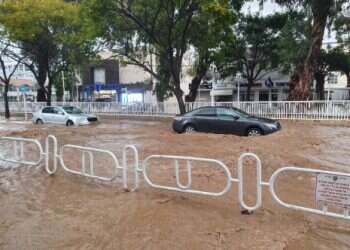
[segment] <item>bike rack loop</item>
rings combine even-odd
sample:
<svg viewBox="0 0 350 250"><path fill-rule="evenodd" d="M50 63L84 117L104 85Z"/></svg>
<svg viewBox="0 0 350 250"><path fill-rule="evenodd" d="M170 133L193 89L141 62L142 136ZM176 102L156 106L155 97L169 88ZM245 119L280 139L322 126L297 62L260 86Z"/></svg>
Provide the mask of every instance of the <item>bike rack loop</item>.
<svg viewBox="0 0 350 250"><path fill-rule="evenodd" d="M120 167L119 162L117 158L111 151L93 148L91 147L85 147L74 145L66 144L68 145L63 145L60 150L60 157L59 157L62 168L67 172L73 174L91 178L109 182L114 180L117 176L117 171L118 169L122 169L122 167ZM113 173L111 177L103 177L95 175L94 170L94 158L93 153L100 153L105 154L111 157L113 161ZM65 149L69 149L78 150L82 152L82 162L81 171L79 171L73 170L66 166L66 165L64 161L64 151ZM90 168L90 172L86 171L86 159L85 155L88 155L89 157Z"/></svg>
<svg viewBox="0 0 350 250"><path fill-rule="evenodd" d="M117 169L123 169L123 186L126 190L128 187L127 180L128 182L127 173L128 175L127 162L127 153L130 149L133 153L134 157L134 169L135 187L130 191L135 191L139 186L139 179L138 172L143 170L139 168L139 159L138 152L137 148L133 145L126 145L123 150L123 165L124 166L120 167L119 162L116 156L112 152L105 150L98 149L89 147L85 147L74 145L65 145L60 148L60 154L58 154L58 144L57 139L54 135L50 135L46 138L45 147L45 169L50 176L56 173L58 165L59 160L60 164L65 171L73 174L80 175L86 177L97 179L104 181L113 181L117 176ZM95 175L94 170L94 157L93 152L101 153L109 155L113 159L114 165L114 170L112 178L107 178ZM68 149L66 148L75 149L81 151L82 155L82 161L81 172L73 170L66 166L64 159L64 149ZM52 154L54 158L54 165L53 169L49 169L50 145L50 141L52 141L53 149ZM86 162L87 156L89 165L88 164L89 171L87 171Z"/></svg>
<svg viewBox="0 0 350 250"><path fill-rule="evenodd" d="M252 153L246 153L241 155L238 161L238 192L239 200L241 207L250 212L254 211L260 208L262 204L262 186L267 184L262 182L262 166L260 158L256 155ZM254 159L256 163L255 167L256 169L256 180L257 194L256 202L255 206L249 206L245 203L244 198L244 185L243 170L245 167L243 164L244 159L249 157L251 158L255 158Z"/></svg>
<svg viewBox="0 0 350 250"><path fill-rule="evenodd" d="M128 189L128 172L127 157L127 153L130 149L133 153L134 157L134 163L133 167L134 173L134 180L135 184L133 189L130 190L131 192L136 191L139 187L139 172L142 172L142 169L139 168L139 156L137 148L133 145L126 145L123 150L123 183L124 189Z"/></svg>
<svg viewBox="0 0 350 250"><path fill-rule="evenodd" d="M217 160L204 158L192 157L179 156L163 155L151 155L146 158L143 162L143 175L145 180L147 184L154 188L185 193L190 193L194 194L212 196L216 197L221 196L227 193L230 189L232 185L232 182L238 182L238 180L231 177L231 174L227 166L221 162ZM211 163L220 167L223 171L226 178L226 184L224 188L221 192L212 192L190 189L192 184L192 180L191 173L192 166L189 162L204 162ZM175 169L176 183L177 187L166 186L153 183L151 179L149 178L148 173L149 162L154 159L166 159L175 161L175 166L174 164ZM181 160L185 160L187 163L186 167L187 171L188 181L187 185L182 184L179 179L179 168L178 161Z"/></svg>
<svg viewBox="0 0 350 250"><path fill-rule="evenodd" d="M45 169L48 174L51 175L55 174L57 170L58 166L58 160L60 157L58 154L58 144L57 139L55 136L51 135L48 135L45 141ZM49 166L50 147L50 140L52 141L53 147L53 152L52 152L54 159L53 163L54 165L53 169L51 170Z"/></svg>
<svg viewBox="0 0 350 250"><path fill-rule="evenodd" d="M0 160L7 162L21 164L32 166L36 166L40 164L43 158L44 152L43 154L43 149L39 141L35 139L20 138L12 137L0 137L1 142L2 141L12 141L13 143L13 154L15 158L13 159L6 159L0 156ZM36 146L39 152L39 159L36 161L28 161L24 160L24 143L30 143Z"/></svg>
<svg viewBox="0 0 350 250"><path fill-rule="evenodd" d="M350 220L349 209L344 209L343 214L331 212L329 212L327 206L323 206L322 210L318 209L310 208L292 204L284 202L279 198L275 189L277 179L282 173L287 172L301 172L315 174L326 174L340 176L350 177L350 174L337 172L314 169L295 167L285 167L279 169L272 174L268 183L270 192L272 196L276 203L283 207L294 210L307 212L320 215L343 219Z"/></svg>

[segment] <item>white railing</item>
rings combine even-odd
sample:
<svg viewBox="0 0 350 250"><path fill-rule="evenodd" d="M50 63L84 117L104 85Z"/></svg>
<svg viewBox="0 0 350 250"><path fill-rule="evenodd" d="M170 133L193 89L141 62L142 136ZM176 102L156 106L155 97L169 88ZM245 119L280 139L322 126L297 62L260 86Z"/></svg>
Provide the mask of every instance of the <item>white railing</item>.
<svg viewBox="0 0 350 250"><path fill-rule="evenodd" d="M275 102L218 102L214 103L206 102L186 103L186 111L190 111L197 108L205 106L216 106L237 107L252 115L269 118L278 119L303 120L350 120L350 101L277 101ZM103 115L107 115L116 116L120 115L131 116L154 116L171 117L179 113L179 108L177 103L140 103L128 104L97 102L68 102L64 103L52 103L52 105L62 106L63 105L73 105L79 107L85 112L95 113ZM10 102L10 109L12 113L32 113L47 105L44 103L26 103L25 107L23 103L15 102ZM0 104L0 112L4 112L3 104Z"/></svg>
<svg viewBox="0 0 350 250"><path fill-rule="evenodd" d="M111 182L115 180L118 170L122 170L122 176L123 186L127 191L129 182L128 173L129 166L127 160L127 152L130 151L133 155L133 163L131 167L134 173L134 187L132 191L139 189L139 173L148 185L153 188L162 190L214 197L219 197L227 194L234 187L238 187L238 199L240 207L245 211L251 213L257 210L262 206L263 200L262 195L264 187L267 188L274 201L281 206L290 209L346 220L350 220L350 208L349 197L350 189L348 183L334 183L340 178L350 180L350 174L323 170L295 167L282 167L273 173L267 182L263 181L262 174L262 163L259 157L252 153L243 153L238 160L238 174L237 178L233 177L229 167L219 160L213 159L184 156L162 155L153 155L146 157L139 168L139 153L136 147L132 145L126 145L123 150L123 157L122 166L120 166L117 158L114 153L107 150L73 145L62 145L59 151L56 136L50 135L45 139L45 151L38 140L33 139L6 137L0 137L0 141L15 142L14 145L21 144L20 155L18 157L18 146L14 146L12 156L1 156L0 161L26 165L30 166L39 165L44 159L45 165L45 169L49 175L54 175L58 169L58 159L63 170L68 173L77 175L106 182ZM279 182L276 180L282 175L290 172L303 173L320 176L321 175L328 175L332 180L327 191L331 198L320 206L312 207L300 205L300 201L283 201L283 198L277 193ZM192 171L194 163L203 168L203 163L216 168L226 180L223 183L223 190L215 192L193 188L192 181ZM166 160L174 163L175 177L176 181L175 185L158 184L150 177L150 168L155 165L159 168L159 160ZM243 162L247 158L251 158L255 160L256 182L256 203L250 207L244 200L245 195L248 191L244 189L244 183L251 181L244 178L244 171L246 167ZM94 164L97 163L94 159L95 153L101 153L110 157L113 159L111 166L113 174L111 178L99 176L94 173ZM80 171L71 169L66 166L64 161L65 157L63 153L64 149L72 152L78 150L82 152L83 158ZM34 144L40 159L36 162L25 160L24 145L26 143ZM179 161L184 161L186 165L184 170L187 181L185 184L180 178L180 170ZM89 171L87 171L85 164L85 153L89 159ZM53 167L49 166L50 159L53 159ZM99 162L105 164L105 160ZM288 178L294 178L292 175Z"/></svg>

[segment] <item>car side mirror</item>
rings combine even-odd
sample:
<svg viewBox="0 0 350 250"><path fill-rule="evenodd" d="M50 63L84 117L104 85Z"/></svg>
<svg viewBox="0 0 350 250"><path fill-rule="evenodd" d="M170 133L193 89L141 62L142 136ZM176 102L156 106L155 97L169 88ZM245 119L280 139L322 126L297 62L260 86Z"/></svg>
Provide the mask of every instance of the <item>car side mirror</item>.
<svg viewBox="0 0 350 250"><path fill-rule="evenodd" d="M60 115L65 115L64 112L61 111L57 113Z"/></svg>
<svg viewBox="0 0 350 250"><path fill-rule="evenodd" d="M233 120L235 120L235 121L241 118L238 116L233 115L232 118L233 116Z"/></svg>

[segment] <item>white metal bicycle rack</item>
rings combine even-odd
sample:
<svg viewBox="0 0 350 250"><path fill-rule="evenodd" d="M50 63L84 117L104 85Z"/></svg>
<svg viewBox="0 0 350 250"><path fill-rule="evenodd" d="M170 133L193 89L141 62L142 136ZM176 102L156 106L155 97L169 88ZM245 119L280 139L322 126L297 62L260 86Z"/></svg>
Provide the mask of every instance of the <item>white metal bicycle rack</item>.
<svg viewBox="0 0 350 250"><path fill-rule="evenodd" d="M6 143L12 142L13 152L13 153L12 157L6 158L0 155L0 160L7 162L26 165L33 166L39 165L43 158L44 152L43 154L43 149L39 141L34 139L21 138L7 137L0 137L0 141L3 142L8 142ZM36 147L36 148L38 152L38 156L39 158L35 161L30 161L25 159L25 149L26 144L31 144Z"/></svg>
<svg viewBox="0 0 350 250"><path fill-rule="evenodd" d="M342 219L350 220L349 209L344 209L343 213L330 212L326 206L324 206L320 209L314 208L310 208L284 202L277 194L276 187L276 180L282 173L291 171L315 174L326 174L350 177L350 174L344 173L320 170L295 167L284 167L279 169L273 173L268 182L264 182L262 179L262 166L261 161L257 155L250 153L243 153L238 160L238 178L234 178L226 165L219 161L211 159L179 156L159 155L153 155L146 158L143 163L143 170L138 170L142 173L147 184L154 188L185 193L209 196L222 196L229 192L233 184L238 184L238 198L241 208L249 212L253 212L259 209L262 205L263 186L267 187L275 202L286 208L296 210ZM191 189L192 183L192 166L191 162L203 162L212 164L220 167L223 171L226 185L224 189L220 192L211 192ZM150 160L159 159L173 160L175 173L176 185L175 187L156 184L150 179L148 171ZM256 203L252 206L247 205L244 199L245 190L244 189L244 181L243 172L245 167L243 163L246 158L252 158L255 160L256 176ZM185 161L186 163L187 178L188 182L184 185L180 180L179 173L179 160Z"/></svg>
<svg viewBox="0 0 350 250"><path fill-rule="evenodd" d="M293 172L315 174L326 174L338 176L350 177L350 174L337 172L314 169L295 167L284 167L279 169L272 174L267 183L262 180L262 165L261 161L257 155L250 153L243 153L238 160L238 177L234 178L226 165L220 161L212 159L194 157L163 155L154 155L148 156L139 166L139 156L137 148L132 145L128 145L123 148L122 161L122 165L120 165L118 159L113 152L96 148L73 145L63 145L59 149L57 139L54 135L49 135L45 141L45 152L39 141L34 139L7 137L0 137L0 142L12 143L13 155L8 158L0 155L0 160L2 161L32 166L40 165L44 159L45 171L50 175L54 175L57 172L59 164L64 171L68 173L106 182L113 182L117 177L120 169L124 188L128 189L129 164L127 155L131 152L133 156L131 166L134 185L131 191L137 190L140 185L140 173L148 186L158 189L200 195L215 197L223 196L229 192L234 184L237 184L239 203L242 209L252 212L258 209L262 206L263 187L267 187L274 201L285 208L337 218L350 220L349 209L343 209L343 213L338 213L329 211L327 205L320 208L311 208L285 202L278 195L276 189L276 180L284 173ZM192 189L192 175L193 163L203 163L212 165L221 170L225 179L223 190L216 192ZM153 182L148 171L152 160L173 160L176 186L161 185ZM250 207L244 200L245 189L244 191L244 159L251 158L255 160L256 178L256 203ZM95 158L95 154L102 154L111 159L112 175L107 177L96 175ZM66 164L64 151L76 151L81 153L81 166L79 171L71 168ZM37 151L38 159L32 161L25 158L25 149L27 144L31 144ZM180 180L180 170L179 161L185 161L185 167L187 183ZM50 167L50 160L54 161Z"/></svg>
<svg viewBox="0 0 350 250"><path fill-rule="evenodd" d="M123 166L120 166L118 159L114 153L110 151L90 147L86 147L75 145L64 145L59 148L57 138L50 134L45 141L45 151L38 140L24 138L6 137L0 137L0 141L13 142L13 157L5 158L0 156L0 160L7 162L32 166L40 165L44 159L46 172L50 175L54 175L57 171L59 164L63 169L64 171L71 174L83 176L89 178L107 182L112 182L118 177L118 170L122 170L123 187L128 189L127 177L128 179L127 172L128 168L126 159L123 159ZM112 175L108 177L100 176L95 174L95 154L102 154L111 159L112 163L111 167L112 171ZM76 151L81 153L81 166L80 170L76 170L67 166L65 159L65 151ZM25 160L24 147L25 143L30 143L36 146L37 152L40 158L36 161L31 161ZM123 151L123 157L127 157L127 151L131 150L134 155L134 172L137 173L138 165L138 153L136 147L131 145L126 145ZM135 175L135 180L138 184L138 175ZM50 168L50 159L54 160L52 165ZM135 186L134 190L139 187Z"/></svg>

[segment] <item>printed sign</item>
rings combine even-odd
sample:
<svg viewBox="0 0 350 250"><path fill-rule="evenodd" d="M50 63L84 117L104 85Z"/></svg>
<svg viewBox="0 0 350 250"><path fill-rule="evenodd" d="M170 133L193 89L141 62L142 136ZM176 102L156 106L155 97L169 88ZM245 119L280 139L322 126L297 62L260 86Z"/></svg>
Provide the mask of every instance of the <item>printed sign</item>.
<svg viewBox="0 0 350 250"><path fill-rule="evenodd" d="M347 209L350 209L350 177L345 176L341 176L326 174L319 174L317 177L316 198L317 204L330 206Z"/></svg>
<svg viewBox="0 0 350 250"><path fill-rule="evenodd" d="M19 90L21 93L25 93L30 91L30 87L28 85L24 84L19 87Z"/></svg>

